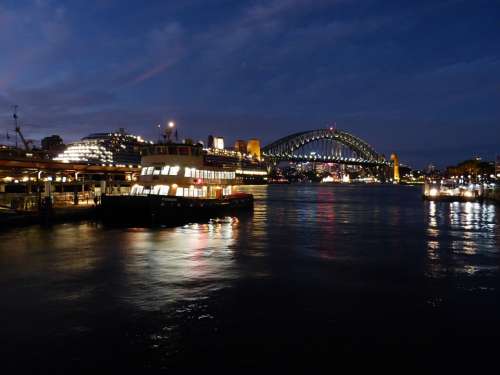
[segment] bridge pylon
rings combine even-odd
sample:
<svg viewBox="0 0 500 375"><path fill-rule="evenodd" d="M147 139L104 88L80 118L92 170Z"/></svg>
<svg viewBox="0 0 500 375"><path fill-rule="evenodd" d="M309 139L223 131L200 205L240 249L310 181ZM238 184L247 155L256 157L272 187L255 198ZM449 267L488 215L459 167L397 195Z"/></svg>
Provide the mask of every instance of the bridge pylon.
<svg viewBox="0 0 500 375"><path fill-rule="evenodd" d="M392 167L392 178L394 183L399 183L400 181L399 164L399 160L397 154L393 153L392 153L390 158L393 164Z"/></svg>

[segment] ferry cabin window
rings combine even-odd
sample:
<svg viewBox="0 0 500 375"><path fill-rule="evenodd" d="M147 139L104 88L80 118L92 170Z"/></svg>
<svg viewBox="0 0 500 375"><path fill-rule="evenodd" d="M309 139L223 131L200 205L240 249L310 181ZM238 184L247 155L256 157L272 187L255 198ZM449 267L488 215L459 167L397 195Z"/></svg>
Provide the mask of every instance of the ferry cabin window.
<svg viewBox="0 0 500 375"><path fill-rule="evenodd" d="M143 195L149 195L150 193L150 189L143 189L142 192Z"/></svg>
<svg viewBox="0 0 500 375"><path fill-rule="evenodd" d="M194 178L196 174L196 170L197 169L193 168L186 167L184 177L187 177Z"/></svg>
<svg viewBox="0 0 500 375"><path fill-rule="evenodd" d="M146 174L148 175L152 175L154 170L154 167L148 167L147 170Z"/></svg>
<svg viewBox="0 0 500 375"><path fill-rule="evenodd" d="M202 197L203 195L203 190L201 188L191 187L190 188L189 193L191 197Z"/></svg>
<svg viewBox="0 0 500 375"><path fill-rule="evenodd" d="M159 175L160 173L160 169L154 169L153 174L154 175Z"/></svg>
<svg viewBox="0 0 500 375"><path fill-rule="evenodd" d="M168 175L169 173L169 168L171 168L167 165L168 166L164 166L161 170L161 174L164 175Z"/></svg>
<svg viewBox="0 0 500 375"><path fill-rule="evenodd" d="M162 186L158 185L155 185L152 190L151 194L158 195L160 191L160 187Z"/></svg>
<svg viewBox="0 0 500 375"><path fill-rule="evenodd" d="M170 170L169 175L174 176L176 176L178 174L180 167L178 166L174 166L176 167L171 167Z"/></svg>
<svg viewBox="0 0 500 375"><path fill-rule="evenodd" d="M162 195L168 195L169 191L169 186L167 185L161 185L159 194Z"/></svg>
<svg viewBox="0 0 500 375"><path fill-rule="evenodd" d="M147 168L142 168L141 171L141 175L145 175L147 171Z"/></svg>

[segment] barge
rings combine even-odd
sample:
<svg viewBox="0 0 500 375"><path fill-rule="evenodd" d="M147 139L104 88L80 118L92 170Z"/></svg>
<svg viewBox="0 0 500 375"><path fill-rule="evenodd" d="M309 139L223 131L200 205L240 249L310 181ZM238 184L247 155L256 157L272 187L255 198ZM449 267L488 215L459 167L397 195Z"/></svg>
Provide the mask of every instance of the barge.
<svg viewBox="0 0 500 375"><path fill-rule="evenodd" d="M204 221L214 217L218 217L240 211L248 211L253 209L253 195L237 192L237 185L243 183L236 174L236 170L229 167L220 167L208 164L205 161L202 145L162 143L145 146L142 151L140 176L128 195L102 195L100 210L103 221L106 225L135 226L173 225L190 222Z"/></svg>

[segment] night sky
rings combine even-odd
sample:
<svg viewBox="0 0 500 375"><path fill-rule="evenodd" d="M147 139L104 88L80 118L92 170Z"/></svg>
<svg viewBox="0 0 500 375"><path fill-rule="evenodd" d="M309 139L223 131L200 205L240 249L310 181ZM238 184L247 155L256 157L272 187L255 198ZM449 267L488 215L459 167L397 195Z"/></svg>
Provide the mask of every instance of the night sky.
<svg viewBox="0 0 500 375"><path fill-rule="evenodd" d="M500 1L420 1L278 0L255 1L182 0L168 1L84 0L77 1L25 0L0 0L0 143L4 143L7 130L12 133L11 104L18 104L25 137L38 140L48 134L60 134L66 142L74 141L92 132L114 130L120 127L148 138L158 138L156 124L173 118L179 126L179 136L205 140L209 133L225 136L228 143L240 138L259 137L264 144L294 132L325 127L335 122L337 127L363 138L382 153L398 152L401 160L419 168L433 162L441 167L477 155L492 159L500 152Z"/></svg>

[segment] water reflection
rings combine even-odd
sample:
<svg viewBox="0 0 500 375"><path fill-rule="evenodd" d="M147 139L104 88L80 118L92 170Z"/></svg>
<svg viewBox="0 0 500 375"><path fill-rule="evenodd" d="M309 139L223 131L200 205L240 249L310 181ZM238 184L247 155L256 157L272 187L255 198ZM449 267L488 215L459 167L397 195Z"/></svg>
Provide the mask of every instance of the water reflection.
<svg viewBox="0 0 500 375"><path fill-rule="evenodd" d="M447 275L461 273L471 276L477 275L478 272L495 272L498 266L490 260L498 255L498 234L496 229L498 226L497 209L494 204L471 202L461 203L427 202L427 235L428 265L429 275L433 278L439 278Z"/></svg>
<svg viewBox="0 0 500 375"><path fill-rule="evenodd" d="M234 244L238 237L239 219L234 217L229 217L222 219L214 220L204 224L190 224L182 227L156 231L145 230L139 231L130 231L125 234L129 249L130 257L126 265L127 287L123 297L135 305L143 309L156 310L174 301L193 299L197 296L205 297L209 293L224 287L227 281L237 278L237 271L234 267Z"/></svg>
<svg viewBox="0 0 500 375"><path fill-rule="evenodd" d="M373 338L394 335L396 343L406 340L407 330L437 332L450 320L447 312L480 322L486 311L497 327L499 307L497 301L500 227L498 207L487 204L475 204L422 202L419 188L396 186L340 186L295 185L243 187L255 195L254 213L175 228L153 229L104 229L95 224L87 223L25 228L0 234L0 300L5 301L4 315L9 319L2 337L7 346L17 351L11 340L18 339L34 353L51 338L61 346L48 346L47 353L39 358L45 366L55 352L63 358L92 358L102 352L105 357L114 347L126 353L155 352L163 361L187 346L191 350L190 360L204 353L213 360L245 357L256 351L255 342L267 349L278 350L290 343L298 349L313 336L320 341L317 349L329 348L336 336L341 351L349 337L364 343L368 331ZM81 342L84 335L89 345L82 351ZM236 349L229 355L222 349L230 346ZM369 339L366 354L374 349ZM489 308L476 309L478 301ZM72 340L74 352L65 346ZM248 344L245 350L240 350L242 343ZM118 362L110 356L113 367Z"/></svg>

